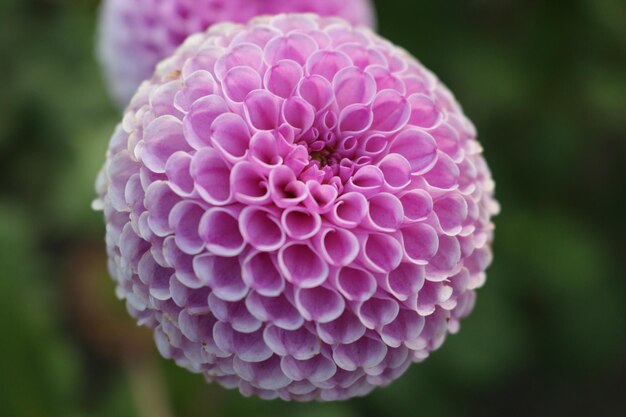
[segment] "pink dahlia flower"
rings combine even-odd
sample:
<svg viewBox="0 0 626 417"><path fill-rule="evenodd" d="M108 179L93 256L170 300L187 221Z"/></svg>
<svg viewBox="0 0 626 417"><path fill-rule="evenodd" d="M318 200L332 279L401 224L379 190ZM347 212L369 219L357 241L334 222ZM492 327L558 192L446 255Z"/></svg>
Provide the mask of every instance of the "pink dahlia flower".
<svg viewBox="0 0 626 417"><path fill-rule="evenodd" d="M436 77L403 50L363 28L355 29L343 20L297 14L258 18L246 25L222 24L189 38L175 54L158 66L155 75L138 90L112 139L104 168L98 182L99 206L105 210L110 270L133 318L152 329L161 354L221 385L265 398L337 400L362 395L399 377L411 363L424 360L471 310L491 259L492 219L498 208L493 198L494 186L473 127L451 94Z"/></svg>
<svg viewBox="0 0 626 417"><path fill-rule="evenodd" d="M325 16L337 16L343 18L356 25L374 26L374 11L371 0L104 0L100 18L99 43L99 55L111 93L120 107L125 107L141 82L151 76L157 63L172 54L179 45L191 34L205 30L212 24L220 22L246 22L254 16L298 12L310 12Z"/></svg>

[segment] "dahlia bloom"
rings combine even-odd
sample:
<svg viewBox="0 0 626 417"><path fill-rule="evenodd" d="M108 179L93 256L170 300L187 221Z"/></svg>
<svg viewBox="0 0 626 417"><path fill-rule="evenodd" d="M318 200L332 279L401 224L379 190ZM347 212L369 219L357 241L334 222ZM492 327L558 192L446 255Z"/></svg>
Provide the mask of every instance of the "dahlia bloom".
<svg viewBox="0 0 626 417"><path fill-rule="evenodd" d="M449 91L411 55L368 30L339 19L297 14L257 18L246 25L220 24L189 38L173 56L162 62L135 95L111 141L105 166L98 180L98 206L104 209L109 266L119 294L140 324L152 328L159 351L165 357L224 386L264 398L337 400L360 396L399 377L414 362L422 361L459 327L459 321L470 312L492 257L493 214L497 213L493 183L473 127Z"/></svg>
<svg viewBox="0 0 626 417"><path fill-rule="evenodd" d="M355 25L375 26L375 14L371 0L104 0L100 16L98 43L98 53L111 94L120 108L124 108L132 97L140 83L151 76L157 63L171 55L180 44L191 34L206 30L210 25L220 22L246 22L254 16L298 12L310 12L325 16L338 16Z"/></svg>

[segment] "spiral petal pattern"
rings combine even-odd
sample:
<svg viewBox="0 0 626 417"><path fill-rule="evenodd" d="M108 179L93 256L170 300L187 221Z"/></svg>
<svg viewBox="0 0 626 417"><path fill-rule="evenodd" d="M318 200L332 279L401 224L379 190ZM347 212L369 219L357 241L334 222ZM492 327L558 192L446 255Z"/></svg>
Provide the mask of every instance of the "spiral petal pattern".
<svg viewBox="0 0 626 417"><path fill-rule="evenodd" d="M417 60L369 30L355 27L340 19L298 14L253 19L248 25L222 24L189 38L175 54L160 64L153 78L139 89L111 140L106 163L97 182L98 206L104 208L110 271L131 315L153 331L161 355L226 387L265 398L338 400L362 395L399 377L412 362L422 361L441 344L471 310L492 258L493 216L498 210L493 183L474 129L449 91Z"/></svg>

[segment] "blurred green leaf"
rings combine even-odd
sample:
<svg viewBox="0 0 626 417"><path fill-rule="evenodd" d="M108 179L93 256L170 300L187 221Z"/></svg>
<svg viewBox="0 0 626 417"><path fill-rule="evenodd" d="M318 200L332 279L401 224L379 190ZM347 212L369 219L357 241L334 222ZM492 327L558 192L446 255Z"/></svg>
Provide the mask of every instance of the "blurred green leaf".
<svg viewBox="0 0 626 417"><path fill-rule="evenodd" d="M546 364L569 373L581 372L602 366L611 366L620 351L617 347L626 340L626 317L624 313L623 286L610 285L615 281L615 266L608 257L609 249L602 243L600 235L585 223L564 213L548 210L534 211L526 210L509 213L508 221L502 225L496 247L497 253L509 267L507 279L512 281L511 287L517 294L510 294L516 302L523 303L517 308L525 312L536 325L531 331L528 339L533 342L537 351L545 357ZM571 363L577 363L573 369Z"/></svg>
<svg viewBox="0 0 626 417"><path fill-rule="evenodd" d="M76 395L79 382L77 354L61 333L50 287L51 282L47 281L46 266L35 244L32 223L18 209L0 202L0 266L3 272L0 281L0 293L6 301L0 304L0 325L3 335L0 345L0 415L25 417L54 416L64 417L75 413Z"/></svg>

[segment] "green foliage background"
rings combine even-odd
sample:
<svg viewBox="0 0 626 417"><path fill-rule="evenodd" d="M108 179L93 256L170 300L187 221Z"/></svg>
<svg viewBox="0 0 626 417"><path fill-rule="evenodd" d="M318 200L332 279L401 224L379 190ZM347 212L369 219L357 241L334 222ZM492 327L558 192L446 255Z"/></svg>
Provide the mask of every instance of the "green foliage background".
<svg viewBox="0 0 626 417"><path fill-rule="evenodd" d="M626 409L626 243L626 3L622 0L474 0L462 1L377 0L380 33L414 53L449 85L475 122L497 183L497 193L504 210L496 220L495 262L473 315L464 322L461 330L424 364L414 366L398 382L363 399L331 404L298 404L244 399L158 358L149 336L126 316L105 270L102 217L90 210L95 175L102 163L108 140L119 117L107 96L93 53L97 0L0 0L0 416L13 417L215 417L295 415L305 417L368 417L414 415L428 417L496 416L620 416Z"/></svg>

